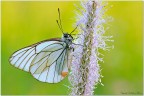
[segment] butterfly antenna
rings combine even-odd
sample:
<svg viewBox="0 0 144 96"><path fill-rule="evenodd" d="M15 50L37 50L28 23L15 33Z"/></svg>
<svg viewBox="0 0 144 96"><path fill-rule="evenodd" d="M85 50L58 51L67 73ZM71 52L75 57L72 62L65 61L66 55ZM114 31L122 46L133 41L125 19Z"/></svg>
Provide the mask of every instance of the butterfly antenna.
<svg viewBox="0 0 144 96"><path fill-rule="evenodd" d="M77 25L72 32L69 33L71 34L77 29L78 25Z"/></svg>
<svg viewBox="0 0 144 96"><path fill-rule="evenodd" d="M61 22L60 11L59 7L58 9L59 18L59 22L58 25L60 29L62 32L63 33L64 33L63 30ZM58 22L58 21L57 20L57 22Z"/></svg>
<svg viewBox="0 0 144 96"><path fill-rule="evenodd" d="M59 22L58 21L57 19L56 21L57 23L59 28L63 34L64 34L64 33L61 27L60 26Z"/></svg>

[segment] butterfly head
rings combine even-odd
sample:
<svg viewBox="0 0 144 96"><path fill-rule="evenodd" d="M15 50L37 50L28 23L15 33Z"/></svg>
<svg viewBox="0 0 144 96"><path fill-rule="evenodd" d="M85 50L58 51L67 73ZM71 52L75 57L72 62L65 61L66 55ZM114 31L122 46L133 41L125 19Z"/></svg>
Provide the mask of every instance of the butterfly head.
<svg viewBox="0 0 144 96"><path fill-rule="evenodd" d="M67 44L69 47L71 45L73 40L74 40L72 36L72 33L77 29L78 25L76 27L72 32L68 33L64 33L61 22L60 13L60 11L58 7L59 20L56 20L57 23L59 28L63 34L62 38L60 39Z"/></svg>
<svg viewBox="0 0 144 96"><path fill-rule="evenodd" d="M74 38L70 35L72 34L64 33L63 32L62 41L64 42L68 44L68 45L72 43L73 39Z"/></svg>

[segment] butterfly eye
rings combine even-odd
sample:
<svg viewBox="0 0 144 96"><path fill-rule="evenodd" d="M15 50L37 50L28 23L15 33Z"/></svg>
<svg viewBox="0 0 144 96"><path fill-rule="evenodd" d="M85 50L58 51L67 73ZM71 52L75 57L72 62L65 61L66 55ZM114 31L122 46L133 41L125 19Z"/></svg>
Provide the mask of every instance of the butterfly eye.
<svg viewBox="0 0 144 96"><path fill-rule="evenodd" d="M69 37L67 36L69 35L64 35L65 38Z"/></svg>

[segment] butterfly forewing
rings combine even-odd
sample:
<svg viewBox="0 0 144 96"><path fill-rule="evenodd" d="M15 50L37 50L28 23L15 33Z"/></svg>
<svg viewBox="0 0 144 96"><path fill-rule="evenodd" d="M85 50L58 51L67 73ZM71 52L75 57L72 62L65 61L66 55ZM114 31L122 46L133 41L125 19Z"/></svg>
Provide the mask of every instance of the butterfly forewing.
<svg viewBox="0 0 144 96"><path fill-rule="evenodd" d="M29 71L29 67L33 59L31 58L34 58L35 54L35 48L33 47L26 47L28 48L24 48L16 52L12 55L10 59L10 63L16 67L17 67L26 71Z"/></svg>
<svg viewBox="0 0 144 96"><path fill-rule="evenodd" d="M39 81L51 83L55 83L59 82L66 76L68 72L67 61L68 53L67 55L68 48L67 50L66 43L64 42L59 41L61 40L48 40L50 41L39 42L41 43L33 44L33 45L22 49L16 52L12 55L10 59L10 63L16 67L17 67L25 71L27 71L31 73L34 77L35 78L39 80Z"/></svg>
<svg viewBox="0 0 144 96"><path fill-rule="evenodd" d="M41 43L36 46L36 52L38 53L47 48L47 46L50 50L51 48L50 47L58 43L60 41L48 41Z"/></svg>

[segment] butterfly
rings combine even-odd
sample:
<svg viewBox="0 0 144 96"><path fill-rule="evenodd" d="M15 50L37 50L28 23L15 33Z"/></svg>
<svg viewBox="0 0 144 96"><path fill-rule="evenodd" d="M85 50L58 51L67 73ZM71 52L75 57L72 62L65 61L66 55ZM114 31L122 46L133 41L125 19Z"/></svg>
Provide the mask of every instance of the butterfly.
<svg viewBox="0 0 144 96"><path fill-rule="evenodd" d="M64 33L63 30L61 22L60 13L59 7L58 9L59 16L59 20L60 21L56 20L59 27L63 34L62 38L56 38L42 41L32 45L28 46L17 51L13 53L9 60L12 65L16 67L25 71L30 72L33 77L40 81L50 83L57 83L64 79L68 74L69 66L68 64L69 56L70 51L73 49L72 44L74 39L71 34L73 32L77 29L77 25L76 27L70 34L68 33Z"/></svg>

